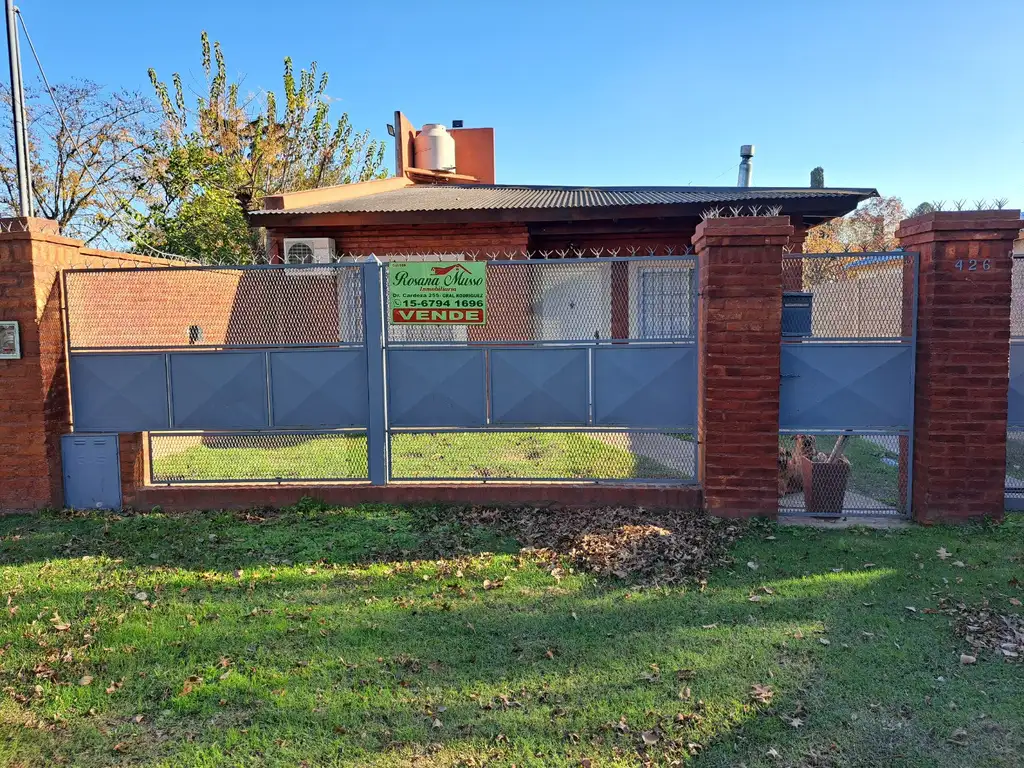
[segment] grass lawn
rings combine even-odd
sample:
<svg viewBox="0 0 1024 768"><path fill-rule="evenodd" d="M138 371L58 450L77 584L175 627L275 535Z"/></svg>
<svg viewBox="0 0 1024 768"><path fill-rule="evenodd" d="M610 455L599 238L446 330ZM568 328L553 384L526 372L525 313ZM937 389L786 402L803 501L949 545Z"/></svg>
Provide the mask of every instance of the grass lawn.
<svg viewBox="0 0 1024 768"><path fill-rule="evenodd" d="M550 432L394 434L391 445L393 474L396 478L444 477L457 478L674 478L680 474L648 457L637 455L627 450L625 433L609 438L619 444L608 444L582 433ZM196 443L177 452L154 450L153 467L155 480L265 479L286 478L311 479L354 479L367 477L367 445L363 435L331 435L274 447L251 445L218 448ZM158 443L178 439L173 437L156 437Z"/></svg>
<svg viewBox="0 0 1024 768"><path fill-rule="evenodd" d="M56 515L0 517L0 592L6 605L0 625L0 765L11 766L616 766L693 764L705 766L1020 766L1024 752L1024 667L981 653L973 666L959 663L964 646L943 614L929 613L943 596L1017 613L1010 600L1024 597L1024 520L1016 518L997 528L826 531L755 525L734 551L735 566L714 573L704 588L645 589L549 566L484 528L465 529L448 510L373 507L331 510L308 504L267 519L222 514Z"/></svg>

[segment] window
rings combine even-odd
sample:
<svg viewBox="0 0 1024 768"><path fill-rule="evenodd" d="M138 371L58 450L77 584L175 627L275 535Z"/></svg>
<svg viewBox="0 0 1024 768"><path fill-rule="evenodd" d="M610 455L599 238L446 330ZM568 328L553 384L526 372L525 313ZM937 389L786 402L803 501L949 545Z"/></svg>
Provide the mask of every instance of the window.
<svg viewBox="0 0 1024 768"><path fill-rule="evenodd" d="M693 270L686 268L642 268L639 273L639 337L645 339L667 339L692 337L694 333L692 291Z"/></svg>

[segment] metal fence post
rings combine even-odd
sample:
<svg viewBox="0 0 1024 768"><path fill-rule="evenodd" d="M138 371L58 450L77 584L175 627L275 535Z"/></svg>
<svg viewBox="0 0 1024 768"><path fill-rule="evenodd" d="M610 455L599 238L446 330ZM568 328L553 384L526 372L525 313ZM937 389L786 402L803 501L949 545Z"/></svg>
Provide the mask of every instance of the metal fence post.
<svg viewBox="0 0 1024 768"><path fill-rule="evenodd" d="M373 485L387 485L390 474L386 381L386 363L384 339L385 326L382 263L375 257L371 257L362 266L362 272L365 342L367 365L368 405L367 440L369 481Z"/></svg>

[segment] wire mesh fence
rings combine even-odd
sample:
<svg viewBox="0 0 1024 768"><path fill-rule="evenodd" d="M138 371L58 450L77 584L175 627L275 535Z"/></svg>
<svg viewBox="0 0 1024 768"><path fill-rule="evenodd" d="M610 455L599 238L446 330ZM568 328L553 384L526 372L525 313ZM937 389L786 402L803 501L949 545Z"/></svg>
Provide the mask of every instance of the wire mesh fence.
<svg viewBox="0 0 1024 768"><path fill-rule="evenodd" d="M1007 432L1005 480L1005 489L1007 500L1012 500L1024 504L1024 429L1020 429L1011 427Z"/></svg>
<svg viewBox="0 0 1024 768"><path fill-rule="evenodd" d="M889 253L827 254L789 254L783 259L783 285L790 301L802 299L803 313L798 313L784 333L788 340L813 339L890 339L905 338L912 335L915 255L898 251Z"/></svg>
<svg viewBox="0 0 1024 768"><path fill-rule="evenodd" d="M617 481L685 483L694 481L697 447L694 434L627 430L482 430L478 431L394 431L390 438L393 480L447 480L470 481L506 480Z"/></svg>
<svg viewBox="0 0 1024 768"><path fill-rule="evenodd" d="M224 483L229 482L337 481L366 480L368 475L367 444L365 431L333 431L320 433L286 432L221 433L203 432L149 433L151 482L158 484Z"/></svg>
<svg viewBox="0 0 1024 768"><path fill-rule="evenodd" d="M857 515L884 516L903 516L908 505L909 436L901 433L861 432L844 431L832 433L780 433L778 469L779 475L779 513L828 517Z"/></svg>
<svg viewBox="0 0 1024 768"><path fill-rule="evenodd" d="M464 326L425 325L421 326L389 325L388 332L389 344L423 343L582 342L607 340L692 341L696 333L696 260L693 256L642 258L621 257L595 258L536 259L527 254L524 258L488 261L486 269L487 291L487 312L484 324ZM390 269L385 280L386 306L390 306ZM449 259L459 261L461 254L449 255Z"/></svg>
<svg viewBox="0 0 1024 768"><path fill-rule="evenodd" d="M280 346L327 346L362 343L364 337L361 274L359 265L318 265L314 266L246 267L205 267L75 270L64 272L70 349L137 349L144 348Z"/></svg>
<svg viewBox="0 0 1024 768"><path fill-rule="evenodd" d="M391 434L392 479L416 481L437 480L465 481L534 480L571 481L694 482L697 447L694 434L645 431L482 430L469 432L435 431L400 431ZM190 432L152 433L148 436L152 484L246 483L366 481L367 477L367 443L364 431L338 432L269 432L235 433Z"/></svg>

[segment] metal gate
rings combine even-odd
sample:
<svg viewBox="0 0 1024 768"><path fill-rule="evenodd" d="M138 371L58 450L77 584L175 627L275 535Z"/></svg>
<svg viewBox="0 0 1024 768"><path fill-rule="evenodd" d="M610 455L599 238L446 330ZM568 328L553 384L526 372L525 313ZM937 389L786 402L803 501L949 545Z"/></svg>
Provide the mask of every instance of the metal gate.
<svg viewBox="0 0 1024 768"><path fill-rule="evenodd" d="M918 254L899 251L886 253L840 254L791 254L784 258L783 280L786 287L781 354L779 482L780 513L832 517L852 515L909 516L911 496L918 267Z"/></svg>
<svg viewBox="0 0 1024 768"><path fill-rule="evenodd" d="M696 466L696 261L694 256L516 259L487 262L488 307L485 325L400 327L387 323L387 265L373 259L324 265L198 266L66 271L64 277L74 431L79 432L148 432L152 483L472 481L532 480L692 484Z"/></svg>
<svg viewBox="0 0 1024 768"><path fill-rule="evenodd" d="M1010 334L1007 448L1005 479L1005 505L1008 510L1024 510L1024 254L1014 254L1012 265L1012 288Z"/></svg>

